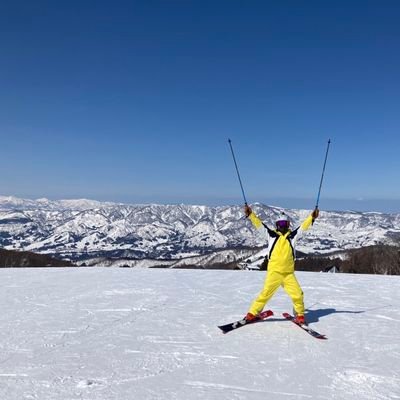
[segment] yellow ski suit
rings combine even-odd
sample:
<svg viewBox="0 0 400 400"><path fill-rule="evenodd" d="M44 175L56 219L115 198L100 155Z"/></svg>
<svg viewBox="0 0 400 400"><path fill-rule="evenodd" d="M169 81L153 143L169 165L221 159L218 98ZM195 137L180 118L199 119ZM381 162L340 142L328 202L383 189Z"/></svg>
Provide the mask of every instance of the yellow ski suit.
<svg viewBox="0 0 400 400"><path fill-rule="evenodd" d="M249 313L257 316L281 285L292 300L295 312L299 315L304 315L304 310L303 293L294 273L295 255L295 244L304 231L308 229L314 221L312 214L297 228L293 231L289 230L284 234L276 230L272 230L265 225L253 212L248 216L252 223L258 230L262 229L268 237L268 270L262 291L250 306Z"/></svg>

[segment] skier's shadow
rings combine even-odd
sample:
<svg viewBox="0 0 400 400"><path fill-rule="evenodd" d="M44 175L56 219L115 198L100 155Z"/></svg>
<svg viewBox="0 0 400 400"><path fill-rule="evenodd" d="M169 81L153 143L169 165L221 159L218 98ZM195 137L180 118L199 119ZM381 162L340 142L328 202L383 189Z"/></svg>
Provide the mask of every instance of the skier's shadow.
<svg viewBox="0 0 400 400"><path fill-rule="evenodd" d="M345 313L348 314L360 314L366 312L364 311L353 311L341 310L337 310L334 308L325 308L327 309L307 310L306 311L305 316L308 323L313 323L318 322L320 318L333 314Z"/></svg>

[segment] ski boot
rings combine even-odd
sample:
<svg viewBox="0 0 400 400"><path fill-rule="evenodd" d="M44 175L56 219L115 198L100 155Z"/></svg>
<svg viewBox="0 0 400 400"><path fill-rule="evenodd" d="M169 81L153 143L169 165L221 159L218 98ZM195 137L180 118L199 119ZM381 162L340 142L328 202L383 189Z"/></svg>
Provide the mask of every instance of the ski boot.
<svg viewBox="0 0 400 400"><path fill-rule="evenodd" d="M248 322L253 322L258 319L258 316L255 315L251 313L247 313L247 315L243 318Z"/></svg>

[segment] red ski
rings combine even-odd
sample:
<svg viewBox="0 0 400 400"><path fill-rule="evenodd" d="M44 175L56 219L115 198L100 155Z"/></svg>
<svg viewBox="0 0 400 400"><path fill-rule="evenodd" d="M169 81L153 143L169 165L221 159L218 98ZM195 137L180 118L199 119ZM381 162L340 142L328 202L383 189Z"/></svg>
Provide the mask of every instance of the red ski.
<svg viewBox="0 0 400 400"><path fill-rule="evenodd" d="M315 331L304 324L304 325L298 323L293 316L288 313L282 313L283 317L291 321L309 334L313 337L317 338L318 339L327 339L327 337L326 336Z"/></svg>
<svg viewBox="0 0 400 400"><path fill-rule="evenodd" d="M224 334L241 327L247 325L252 324L266 320L266 319L274 314L271 310L267 310L260 313L255 320L249 321L248 321L244 318L235 322L220 326L217 328L221 329Z"/></svg>

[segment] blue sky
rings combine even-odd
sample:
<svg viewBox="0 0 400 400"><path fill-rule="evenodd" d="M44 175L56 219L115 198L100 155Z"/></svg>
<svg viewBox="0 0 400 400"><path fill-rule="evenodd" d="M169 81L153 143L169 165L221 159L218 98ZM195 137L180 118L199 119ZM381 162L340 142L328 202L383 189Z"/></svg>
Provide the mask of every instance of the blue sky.
<svg viewBox="0 0 400 400"><path fill-rule="evenodd" d="M227 140L232 139L248 201L300 208L314 208L328 137L332 140L320 202L320 209L346 209L400 212L399 110L400 102L400 1L250 1L38 1L0 2L0 171L0 194L32 198L87 198L135 203L241 204L242 198Z"/></svg>

